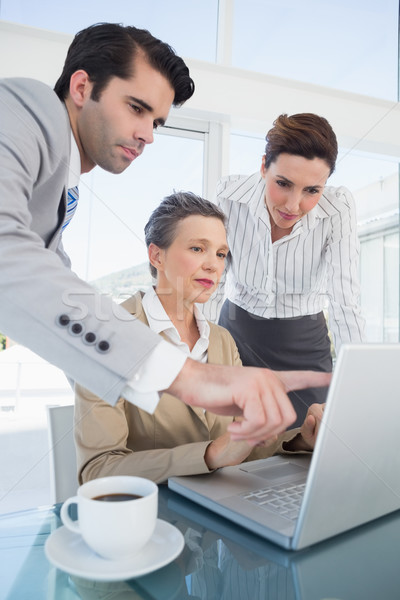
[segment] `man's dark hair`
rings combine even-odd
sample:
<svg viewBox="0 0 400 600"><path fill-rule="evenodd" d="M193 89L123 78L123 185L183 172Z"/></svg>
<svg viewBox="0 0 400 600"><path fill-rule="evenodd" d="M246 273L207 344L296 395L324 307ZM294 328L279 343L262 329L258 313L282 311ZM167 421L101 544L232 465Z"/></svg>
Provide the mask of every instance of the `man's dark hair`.
<svg viewBox="0 0 400 600"><path fill-rule="evenodd" d="M133 27L110 23L97 23L77 33L69 48L62 73L55 85L54 90L62 101L68 96L71 76L75 72L81 69L87 72L93 85L91 97L96 102L112 77L127 79L134 75L134 57L141 51L152 67L159 72L168 80L175 92L173 106L179 106L192 96L194 89L194 83L189 74L189 70L184 62L169 45L157 39L146 30Z"/></svg>

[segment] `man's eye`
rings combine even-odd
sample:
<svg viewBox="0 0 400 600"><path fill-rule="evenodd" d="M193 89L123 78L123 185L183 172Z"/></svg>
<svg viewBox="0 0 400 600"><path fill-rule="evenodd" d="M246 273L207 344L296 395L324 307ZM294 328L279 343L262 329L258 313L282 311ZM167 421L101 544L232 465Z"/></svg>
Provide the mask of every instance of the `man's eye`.
<svg viewBox="0 0 400 600"><path fill-rule="evenodd" d="M139 113L141 112L142 108L136 105L132 104L130 104L130 106L134 112Z"/></svg>

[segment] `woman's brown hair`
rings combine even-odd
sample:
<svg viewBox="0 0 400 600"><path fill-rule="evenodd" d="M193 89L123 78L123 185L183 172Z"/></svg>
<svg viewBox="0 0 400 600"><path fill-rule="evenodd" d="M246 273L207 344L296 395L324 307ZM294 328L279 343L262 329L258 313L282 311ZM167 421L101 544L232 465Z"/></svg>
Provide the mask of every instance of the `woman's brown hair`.
<svg viewBox="0 0 400 600"><path fill-rule="evenodd" d="M336 136L330 124L325 118L312 113L301 113L290 116L282 114L274 121L273 126L268 132L266 136L265 161L265 168L269 167L271 163L275 162L281 153L285 153L293 155L301 156L307 159L319 158L325 161L329 165L331 175L334 171L338 152L338 148Z"/></svg>

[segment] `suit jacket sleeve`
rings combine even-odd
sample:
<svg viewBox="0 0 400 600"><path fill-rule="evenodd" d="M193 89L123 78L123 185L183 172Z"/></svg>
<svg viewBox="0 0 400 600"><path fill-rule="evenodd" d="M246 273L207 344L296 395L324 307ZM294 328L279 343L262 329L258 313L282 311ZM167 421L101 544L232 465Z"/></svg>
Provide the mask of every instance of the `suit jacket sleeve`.
<svg viewBox="0 0 400 600"><path fill-rule="evenodd" d="M75 389L75 440L77 455L79 482L83 482L94 478L111 475L129 475L144 476L158 483L166 481L170 476L196 474L210 472L203 458L207 447L213 439L225 433L228 424L232 421L231 417L221 417L197 408L189 407L169 394L163 394L154 414L150 415L132 405L121 398L115 407L111 407L78 384ZM241 364L236 345L228 331L218 326L210 324L211 330L208 357L208 362L230 365ZM132 310L133 306L138 317L146 323L146 318L142 310L138 293L133 299L129 299L124 304Z"/></svg>
<svg viewBox="0 0 400 600"><path fill-rule="evenodd" d="M37 81L24 79L6 79L0 82L0 331L34 351L66 372L69 377L80 383L110 403L115 404L126 382L134 377L142 363L160 341L159 337L105 296L99 294L88 284L81 280L62 262L61 227L65 213L65 198L70 152L71 129L65 107L49 87ZM96 340L86 344L85 336L88 332L94 334Z"/></svg>

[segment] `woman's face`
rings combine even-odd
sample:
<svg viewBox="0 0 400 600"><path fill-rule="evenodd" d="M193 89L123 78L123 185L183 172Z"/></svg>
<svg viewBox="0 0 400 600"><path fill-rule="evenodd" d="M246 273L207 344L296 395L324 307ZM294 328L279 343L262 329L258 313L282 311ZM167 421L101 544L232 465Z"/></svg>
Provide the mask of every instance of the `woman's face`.
<svg viewBox="0 0 400 600"><path fill-rule="evenodd" d="M330 173L330 169L327 163L320 158L308 159L301 156L283 153L266 169L264 165L264 157L261 169L261 174L265 181L266 186L265 195L265 203L270 216L271 227L275 227L287 234L291 231L295 223L316 206L320 199L325 185Z"/></svg>
<svg viewBox="0 0 400 600"><path fill-rule="evenodd" d="M193 215L181 220L177 225L173 243L164 251L151 243L149 250L150 260L158 271L157 284L157 294L163 298L163 294L172 295L188 303L205 303L217 287L225 266L225 260L229 251L227 243L225 227L221 220L215 217L206 217L198 215Z"/></svg>

